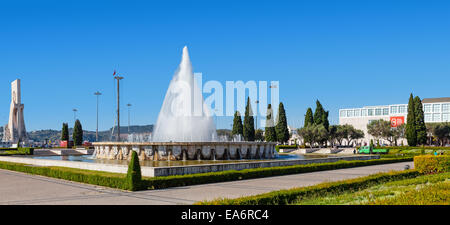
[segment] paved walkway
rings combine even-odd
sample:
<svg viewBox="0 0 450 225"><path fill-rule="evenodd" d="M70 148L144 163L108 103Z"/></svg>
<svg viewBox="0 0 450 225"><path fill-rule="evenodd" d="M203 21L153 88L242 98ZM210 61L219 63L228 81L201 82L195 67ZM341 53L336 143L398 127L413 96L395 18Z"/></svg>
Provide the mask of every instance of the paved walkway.
<svg viewBox="0 0 450 225"><path fill-rule="evenodd" d="M205 200L210 200L223 197L232 198L263 193L281 189L285 189L302 186L307 186L329 181L335 181L353 178L367 175L379 172L384 172L392 170L403 170L406 164L413 168L413 162L399 163L343 169L290 175L256 179L209 184L201 185L135 192L128 192L107 188L39 176L30 175L12 171L4 170L0 170L0 204L71 204L79 205L98 204L102 205L129 204L137 205L142 204L150 205L175 204L191 204L198 201Z"/></svg>

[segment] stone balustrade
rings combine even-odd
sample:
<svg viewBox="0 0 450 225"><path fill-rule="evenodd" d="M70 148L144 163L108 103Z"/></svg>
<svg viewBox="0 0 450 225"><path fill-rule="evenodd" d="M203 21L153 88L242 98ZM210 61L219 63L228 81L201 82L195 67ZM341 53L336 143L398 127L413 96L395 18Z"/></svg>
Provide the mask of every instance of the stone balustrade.
<svg viewBox="0 0 450 225"><path fill-rule="evenodd" d="M195 160L199 159L204 160L221 160L252 159L272 159L276 157L275 143L271 142L148 142L144 143L122 142L97 142L93 144L95 149L94 156L99 159L109 159L128 160L131 156L131 151L137 151L140 160Z"/></svg>

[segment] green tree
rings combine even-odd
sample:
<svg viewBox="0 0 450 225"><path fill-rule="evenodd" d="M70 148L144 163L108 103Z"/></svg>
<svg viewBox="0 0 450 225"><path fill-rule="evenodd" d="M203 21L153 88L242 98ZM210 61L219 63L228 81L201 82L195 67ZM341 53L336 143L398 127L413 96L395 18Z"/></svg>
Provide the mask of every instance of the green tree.
<svg viewBox="0 0 450 225"><path fill-rule="evenodd" d="M316 100L316 108L313 117L314 124L319 125L319 124L323 124L324 115L323 115L325 111L319 100Z"/></svg>
<svg viewBox="0 0 450 225"><path fill-rule="evenodd" d="M83 131L82 126L79 120L77 119L75 122L73 133L73 138L74 144L75 146L79 146L83 144Z"/></svg>
<svg viewBox="0 0 450 225"><path fill-rule="evenodd" d="M68 125L67 123L63 123L61 134L61 140L64 141L69 141L69 132Z"/></svg>
<svg viewBox="0 0 450 225"><path fill-rule="evenodd" d="M377 141L381 138L386 134L386 129L385 122L388 122L390 127L390 122L382 119L378 120L374 120L370 122L367 126L368 133L377 139Z"/></svg>
<svg viewBox="0 0 450 225"><path fill-rule="evenodd" d="M417 131L416 127L415 110L415 104L414 99L412 94L411 92L408 104L408 110L406 128L406 137L409 146L416 146L417 144Z"/></svg>
<svg viewBox="0 0 450 225"><path fill-rule="evenodd" d="M248 97L245 111L243 129L243 136L246 141L254 141L255 139L255 134L254 119L252 109L250 103L250 98Z"/></svg>
<svg viewBox="0 0 450 225"><path fill-rule="evenodd" d="M422 102L420 98L421 97L416 96L414 99L415 109L415 123L417 139L417 143L418 145L422 145L426 144L427 140L427 131L426 126L424 120L424 114Z"/></svg>
<svg viewBox="0 0 450 225"><path fill-rule="evenodd" d="M445 145L447 139L447 142L450 137L450 124L446 123L447 124L441 123L434 125L432 129L433 134L437 139L440 145L443 146Z"/></svg>
<svg viewBox="0 0 450 225"><path fill-rule="evenodd" d="M310 125L314 124L313 113L311 108L308 108L305 116L304 127L306 127Z"/></svg>
<svg viewBox="0 0 450 225"><path fill-rule="evenodd" d="M264 131L261 129L257 129L255 132L255 140L258 141L264 141L265 137L264 139Z"/></svg>
<svg viewBox="0 0 450 225"><path fill-rule="evenodd" d="M135 191L140 190L142 182L141 169L140 167L138 155L136 151L132 151L131 159L128 166L127 177L126 177L128 185L128 190Z"/></svg>
<svg viewBox="0 0 450 225"><path fill-rule="evenodd" d="M286 114L283 103L281 102L280 101L278 112L276 122L277 120L277 123L275 127L277 137L277 141L283 143L287 142L289 139L290 134L287 126L287 121Z"/></svg>
<svg viewBox="0 0 450 225"><path fill-rule="evenodd" d="M273 110L271 106L271 104L268 105L267 113L265 131L265 141L270 142L276 142L277 140L277 139L274 122L273 114Z"/></svg>
<svg viewBox="0 0 450 225"><path fill-rule="evenodd" d="M241 118L239 111L236 111L234 115L233 125L232 134L233 135L239 135L243 136L243 126Z"/></svg>
<svg viewBox="0 0 450 225"><path fill-rule="evenodd" d="M310 148L314 148L313 147L315 143L319 143L320 144L322 139L326 138L328 135L328 133L322 124L318 125L313 124L306 127L304 127L298 130L298 134L302 137L305 143L309 143L310 144Z"/></svg>

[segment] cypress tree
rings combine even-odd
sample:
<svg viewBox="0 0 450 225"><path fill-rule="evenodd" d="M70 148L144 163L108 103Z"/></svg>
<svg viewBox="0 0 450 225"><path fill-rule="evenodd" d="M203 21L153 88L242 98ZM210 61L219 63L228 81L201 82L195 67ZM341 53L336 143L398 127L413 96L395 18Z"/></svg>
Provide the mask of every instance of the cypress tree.
<svg viewBox="0 0 450 225"><path fill-rule="evenodd" d="M317 125L323 124L324 115L323 117L323 115L325 111L319 100L317 100L316 103L316 108L313 116L314 124Z"/></svg>
<svg viewBox="0 0 450 225"><path fill-rule="evenodd" d="M239 111L236 111L234 115L234 116L233 124L232 135L243 135L243 127L241 117Z"/></svg>
<svg viewBox="0 0 450 225"><path fill-rule="evenodd" d="M247 101L247 105L245 111L243 129L243 135L245 140L248 141L254 141L255 139L255 134L254 119L253 114L250 103L250 98L248 97Z"/></svg>
<svg viewBox="0 0 450 225"><path fill-rule="evenodd" d="M415 114L415 104L414 99L412 93L411 94L409 100L408 106L408 110L406 128L406 137L409 146L416 146L417 144L417 135L416 128L415 123L416 125Z"/></svg>
<svg viewBox="0 0 450 225"><path fill-rule="evenodd" d="M304 127L306 127L314 124L314 122L312 110L311 108L308 108L305 116Z"/></svg>
<svg viewBox="0 0 450 225"><path fill-rule="evenodd" d="M126 177L128 185L128 189L132 191L140 190L141 186L142 179L141 172L138 155L136 151L132 151L131 159L128 166L127 177Z"/></svg>
<svg viewBox="0 0 450 225"><path fill-rule="evenodd" d="M273 110L271 106L271 104L268 105L266 121L265 134L265 141L270 142L276 142L277 140L275 128L273 116Z"/></svg>
<svg viewBox="0 0 450 225"><path fill-rule="evenodd" d="M284 106L282 102L280 102L277 117L277 123L275 127L277 137L277 141L283 143L287 142L289 139L289 131L287 125L287 120L285 111Z"/></svg>
<svg viewBox="0 0 450 225"><path fill-rule="evenodd" d="M82 126L79 120L77 119L75 123L73 133L73 137L74 145L77 146L78 146L82 145L83 141L83 133Z"/></svg>
<svg viewBox="0 0 450 225"><path fill-rule="evenodd" d="M64 141L68 141L69 139L69 134L68 125L67 123L63 123L61 134L61 140Z"/></svg>
<svg viewBox="0 0 450 225"><path fill-rule="evenodd" d="M322 124L325 128L328 132L329 130L329 122L328 117L329 111L324 111L322 115Z"/></svg>
<svg viewBox="0 0 450 225"><path fill-rule="evenodd" d="M417 96L414 98L415 110L415 122L417 137L417 143L418 145L422 145L426 144L427 140L427 133L426 126L424 120L424 113L421 99L419 99L421 98Z"/></svg>

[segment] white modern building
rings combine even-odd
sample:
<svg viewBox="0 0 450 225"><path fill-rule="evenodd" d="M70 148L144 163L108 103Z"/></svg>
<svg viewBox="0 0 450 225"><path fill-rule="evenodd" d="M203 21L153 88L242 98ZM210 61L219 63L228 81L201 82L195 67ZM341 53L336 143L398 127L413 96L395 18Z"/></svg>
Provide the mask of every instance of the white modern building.
<svg viewBox="0 0 450 225"><path fill-rule="evenodd" d="M391 122L392 128L407 122L407 118L408 104L396 104L392 105L372 106L367 106L360 108L339 109L339 124L342 125L347 124L352 125L357 129L363 130L365 134L365 138L362 140L362 144L369 143L371 139L375 139L367 133L367 126L371 121L376 120L383 119ZM450 97L445 98L424 98L422 101L423 106L425 123L429 123L450 122ZM380 140L381 144L388 144L388 142Z"/></svg>

